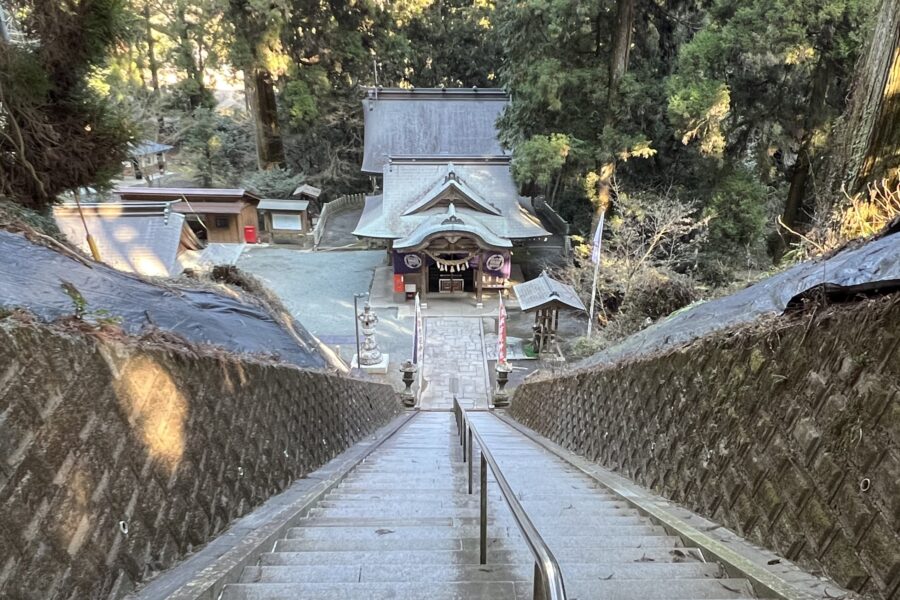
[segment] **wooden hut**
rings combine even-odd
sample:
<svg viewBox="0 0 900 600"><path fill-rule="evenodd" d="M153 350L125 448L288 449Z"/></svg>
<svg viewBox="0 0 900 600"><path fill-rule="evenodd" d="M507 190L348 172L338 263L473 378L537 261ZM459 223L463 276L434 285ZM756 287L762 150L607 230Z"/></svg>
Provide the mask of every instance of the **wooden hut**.
<svg viewBox="0 0 900 600"><path fill-rule="evenodd" d="M530 281L513 286L514 290L522 312L535 312L535 318L533 343L535 351L539 353L550 351L557 340L557 335L560 309L587 310L576 293L573 287L553 279L544 271L540 276Z"/></svg>
<svg viewBox="0 0 900 600"><path fill-rule="evenodd" d="M256 194L244 189L182 188L120 188L114 191L124 202L136 202L161 201L172 202L172 210L185 215L191 227L200 238L215 243L256 243L259 227L257 208L261 200Z"/></svg>

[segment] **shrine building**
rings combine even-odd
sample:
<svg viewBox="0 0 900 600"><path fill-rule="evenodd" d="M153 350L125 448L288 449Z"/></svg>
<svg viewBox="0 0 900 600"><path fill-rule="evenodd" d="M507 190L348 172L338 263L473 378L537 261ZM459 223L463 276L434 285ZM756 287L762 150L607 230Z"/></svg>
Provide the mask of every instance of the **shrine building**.
<svg viewBox="0 0 900 600"><path fill-rule="evenodd" d="M506 290L517 248L544 241L551 235L537 215L529 198L521 196L511 174L511 155L500 147L495 123L510 100L500 89L370 89L363 103L365 116L364 172L381 177L381 189L366 198L365 207L354 232L357 237L386 240L393 265L395 300L400 301L419 293L424 301L436 295L466 297L481 305L484 292Z"/></svg>

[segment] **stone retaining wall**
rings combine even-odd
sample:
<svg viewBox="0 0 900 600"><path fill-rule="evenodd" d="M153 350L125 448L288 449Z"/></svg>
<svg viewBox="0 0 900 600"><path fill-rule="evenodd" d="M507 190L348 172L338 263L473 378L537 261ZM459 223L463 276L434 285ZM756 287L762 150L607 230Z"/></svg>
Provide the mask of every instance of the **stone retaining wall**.
<svg viewBox="0 0 900 600"><path fill-rule="evenodd" d="M187 352L165 346L116 341L0 319L0 598L31 600L116 598L131 590L136 583L169 566L223 531L229 523L323 464L401 412L391 387L286 366L243 361L220 355Z"/></svg>
<svg viewBox="0 0 900 600"><path fill-rule="evenodd" d="M548 438L726 526L748 538L810 568L818 568L844 586L876 598L900 598L900 298L896 296L810 312L708 337L681 349L609 367L601 367L524 384L515 391L511 416Z"/></svg>

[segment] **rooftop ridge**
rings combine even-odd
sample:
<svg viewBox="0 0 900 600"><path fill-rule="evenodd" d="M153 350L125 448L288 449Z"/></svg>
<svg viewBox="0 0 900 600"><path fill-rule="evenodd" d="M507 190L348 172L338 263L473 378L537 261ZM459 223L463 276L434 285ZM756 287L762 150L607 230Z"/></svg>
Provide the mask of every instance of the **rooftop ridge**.
<svg viewBox="0 0 900 600"><path fill-rule="evenodd" d="M380 88L368 87L366 91L366 97L371 100L425 100L429 99L438 100L450 98L457 100L479 100L508 102L510 97L506 91L500 88L414 88L410 89L402 88Z"/></svg>
<svg viewBox="0 0 900 600"><path fill-rule="evenodd" d="M432 163L461 165L472 164L506 164L510 163L512 159L512 155L453 155L430 154L426 155L388 155L388 164L427 163Z"/></svg>

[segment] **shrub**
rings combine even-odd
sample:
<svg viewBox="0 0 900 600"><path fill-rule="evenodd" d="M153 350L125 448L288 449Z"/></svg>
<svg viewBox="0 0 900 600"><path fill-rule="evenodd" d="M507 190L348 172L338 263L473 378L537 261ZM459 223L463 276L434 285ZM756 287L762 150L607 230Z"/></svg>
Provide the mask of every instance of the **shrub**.
<svg viewBox="0 0 900 600"><path fill-rule="evenodd" d="M698 295L695 290L694 283L690 278L670 271L651 269L646 269L636 274L632 281L621 310L643 319L649 318L655 320L664 317L690 304L698 299Z"/></svg>
<svg viewBox="0 0 900 600"><path fill-rule="evenodd" d="M304 174L293 174L285 169L276 168L266 171L257 171L245 177L242 182L243 186L263 197L270 198L289 198L295 189L304 182L305 178Z"/></svg>
<svg viewBox="0 0 900 600"><path fill-rule="evenodd" d="M725 174L715 188L705 213L712 218L709 225L708 247L712 251L723 256L735 259L744 254L748 246L754 245L760 241L765 223L765 208L766 188L744 170L734 170Z"/></svg>

